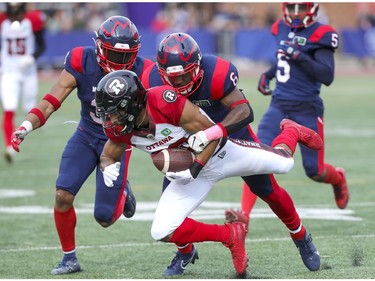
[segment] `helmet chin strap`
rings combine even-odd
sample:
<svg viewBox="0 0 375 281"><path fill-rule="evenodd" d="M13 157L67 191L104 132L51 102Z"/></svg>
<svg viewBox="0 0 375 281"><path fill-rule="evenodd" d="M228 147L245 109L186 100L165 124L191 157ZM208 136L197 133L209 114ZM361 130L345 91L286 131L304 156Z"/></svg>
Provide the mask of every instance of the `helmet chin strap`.
<svg viewBox="0 0 375 281"><path fill-rule="evenodd" d="M143 118L142 119L136 127L136 128L140 128L142 124L145 120L147 115L145 108L142 112L143 112Z"/></svg>

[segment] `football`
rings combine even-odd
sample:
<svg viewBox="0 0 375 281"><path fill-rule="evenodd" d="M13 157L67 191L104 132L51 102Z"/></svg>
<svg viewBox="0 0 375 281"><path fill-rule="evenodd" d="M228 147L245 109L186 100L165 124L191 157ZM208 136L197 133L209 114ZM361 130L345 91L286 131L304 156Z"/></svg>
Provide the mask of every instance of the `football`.
<svg viewBox="0 0 375 281"><path fill-rule="evenodd" d="M182 171L187 169L194 163L195 156L192 152L186 149L182 148L168 148L156 153L151 154L152 161L156 168L163 173L169 172L173 172Z"/></svg>

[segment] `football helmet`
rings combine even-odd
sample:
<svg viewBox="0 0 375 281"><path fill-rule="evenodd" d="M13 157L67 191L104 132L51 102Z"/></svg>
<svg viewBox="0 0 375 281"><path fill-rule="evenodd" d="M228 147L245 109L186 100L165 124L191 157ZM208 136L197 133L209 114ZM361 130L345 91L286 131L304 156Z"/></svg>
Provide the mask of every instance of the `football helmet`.
<svg viewBox="0 0 375 281"><path fill-rule="evenodd" d="M9 3L6 3L6 13L9 19L12 21L18 20L18 21L22 20L23 17L26 12L26 3L20 3L13 2Z"/></svg>
<svg viewBox="0 0 375 281"><path fill-rule="evenodd" d="M102 23L96 33L96 39L95 41L97 49L97 56L98 64L108 73L116 70L131 69L134 63L140 47L140 37L136 27L128 18L121 16L112 16Z"/></svg>
<svg viewBox="0 0 375 281"><path fill-rule="evenodd" d="M158 48L157 55L157 63L158 71L163 81L175 88L178 93L185 96L188 96L195 92L202 82L203 76L203 72L201 65L202 54L198 45L194 39L190 35L183 33L173 33L166 36L161 42Z"/></svg>
<svg viewBox="0 0 375 281"><path fill-rule="evenodd" d="M314 23L317 17L319 8L319 3L313 2L283 2L282 5L283 18L285 23L289 26L293 28L300 28L307 27Z"/></svg>
<svg viewBox="0 0 375 281"><path fill-rule="evenodd" d="M98 83L95 96L96 108L96 114L102 121L103 128L107 129L116 136L124 134L130 133L134 127L135 122L146 101L146 91L138 77L134 72L127 70L118 70L105 75Z"/></svg>

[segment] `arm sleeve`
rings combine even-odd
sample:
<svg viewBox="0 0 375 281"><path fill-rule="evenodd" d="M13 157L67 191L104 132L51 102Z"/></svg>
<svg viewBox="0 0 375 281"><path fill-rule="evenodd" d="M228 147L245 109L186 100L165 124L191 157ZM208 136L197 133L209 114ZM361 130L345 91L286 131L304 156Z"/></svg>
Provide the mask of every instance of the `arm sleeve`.
<svg viewBox="0 0 375 281"><path fill-rule="evenodd" d="M314 59L305 54L301 53L297 61L298 64L303 68L305 72L309 74L311 77L327 86L328 86L333 82L334 76L334 51L330 49L323 48L316 50L314 54Z"/></svg>
<svg viewBox="0 0 375 281"><path fill-rule="evenodd" d="M42 29L34 33L36 42L36 47L35 51L33 55L36 60L44 51L45 51L46 47L44 36L44 29Z"/></svg>

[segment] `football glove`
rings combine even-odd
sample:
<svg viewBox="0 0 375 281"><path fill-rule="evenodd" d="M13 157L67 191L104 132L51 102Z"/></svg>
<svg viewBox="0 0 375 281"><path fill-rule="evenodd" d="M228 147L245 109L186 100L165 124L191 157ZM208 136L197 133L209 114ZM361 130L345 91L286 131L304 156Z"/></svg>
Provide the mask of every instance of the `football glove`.
<svg viewBox="0 0 375 281"><path fill-rule="evenodd" d="M14 150L18 152L20 151L19 148L20 143L24 140L25 137L28 133L25 127L23 126L21 126L15 130L12 134L11 139L11 144Z"/></svg>
<svg viewBox="0 0 375 281"><path fill-rule="evenodd" d="M166 177L169 181L174 182L181 185L185 185L189 183L195 179L192 175L190 169L187 169L182 171L176 172L168 172L166 173Z"/></svg>
<svg viewBox="0 0 375 281"><path fill-rule="evenodd" d="M107 187L113 187L114 185L114 183L112 182L116 181L119 175L119 172L121 164L120 162L117 162L108 166L104 169L103 174L104 181Z"/></svg>
<svg viewBox="0 0 375 281"><path fill-rule="evenodd" d="M210 142L207 137L206 133L204 131L200 131L192 135L188 138L188 143L190 148L196 153L201 153L204 149Z"/></svg>
<svg viewBox="0 0 375 281"><path fill-rule="evenodd" d="M281 53L285 55L287 59L291 60L292 61L296 61L300 55L301 53L299 45L294 43L290 41L286 41L282 40L280 43L278 50L278 53Z"/></svg>
<svg viewBox="0 0 375 281"><path fill-rule="evenodd" d="M260 77L259 81L258 82L258 91L264 95L272 95L272 91L273 92L270 88L270 79L263 73Z"/></svg>

